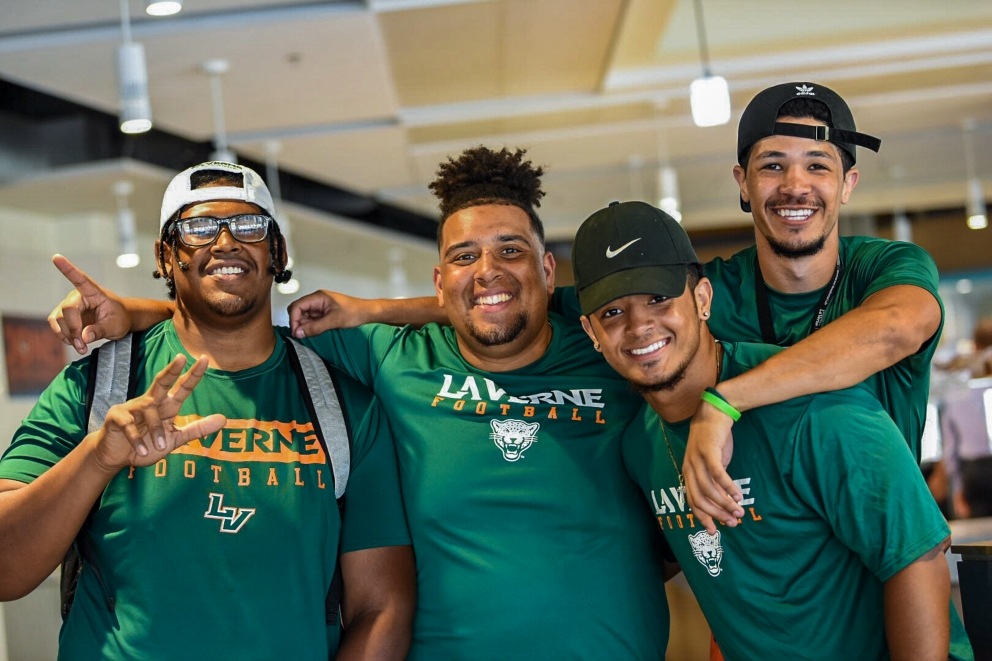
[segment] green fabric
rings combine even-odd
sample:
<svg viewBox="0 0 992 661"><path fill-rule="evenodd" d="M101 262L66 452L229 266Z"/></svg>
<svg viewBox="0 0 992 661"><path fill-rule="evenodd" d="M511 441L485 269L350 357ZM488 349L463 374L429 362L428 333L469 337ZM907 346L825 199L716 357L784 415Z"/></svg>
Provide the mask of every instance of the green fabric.
<svg viewBox="0 0 992 661"><path fill-rule="evenodd" d="M938 292L938 272L932 259L926 251L914 244L867 237L840 237L840 252L843 268L837 291L825 314L825 325L861 304L868 296L893 285L914 285L932 293L944 311ZM752 246L737 253L728 259L717 258L703 265L705 273L712 283L715 294L708 325L715 338L736 342L764 342L761 332L754 282L756 248ZM943 323L939 329L918 352L867 378L864 383L875 395L898 426L918 462L921 457L921 440L926 417L926 407L929 394L930 364L937 347ZM802 294L787 294L767 289L778 346L791 346L808 335L816 308L825 288ZM581 314L573 287L556 289L552 307L571 319Z"/></svg>
<svg viewBox="0 0 992 661"><path fill-rule="evenodd" d="M944 310L938 294L938 273L934 262L924 250L915 244L865 237L840 237L840 252L843 268L837 292L826 311L824 325L861 304L869 296L887 287L898 285L915 285L933 294ZM717 338L738 342L762 342L754 284L756 248L752 247L739 252L726 261L719 258L705 264L705 273L713 283L714 301L708 321L710 330ZM930 365L940 334L940 329L917 353L869 377L865 382L898 426L918 461L921 456L921 441L926 415L926 405L929 394ZM768 297L778 346L791 346L807 336L812 322L812 316L823 294L823 289L801 294L785 294L768 289Z"/></svg>
<svg viewBox="0 0 992 661"><path fill-rule="evenodd" d="M227 415L229 424L217 434L185 445L152 467L123 471L111 481L92 520L91 534L101 566L117 606L111 614L92 571L84 570L75 603L59 637L61 659L328 659L328 649L336 649L337 628L325 625L324 600L336 562L339 540L344 550L408 544L391 437L367 390L344 378L339 379L354 443L343 530L326 456L315 435L283 342L279 340L271 357L259 366L234 373L211 369L181 409L181 416ZM0 477L30 482L71 451L85 435L84 407L88 357L67 367L41 396L0 463ZM170 321L146 332L139 356L138 393L144 392L156 372L183 350Z"/></svg>
<svg viewBox="0 0 992 661"><path fill-rule="evenodd" d="M688 420L670 424L664 432L656 414L647 404L623 436L624 459L658 521L727 659L796 658L797 653L825 659L888 659L884 628L883 583L951 534L896 426L864 386L799 398L749 411L734 425L735 451L728 469L743 490L745 515L736 528L719 527L717 544L703 544L699 552L710 560L709 567L694 552L692 542L710 539L686 505L666 442L670 442L676 462L681 465L689 430ZM775 348L763 345L725 344L723 378L730 378L763 361ZM959 625L954 640L963 658L972 658Z"/></svg>
<svg viewBox="0 0 992 661"><path fill-rule="evenodd" d="M306 342L323 357L374 389L389 417L396 441L404 496L418 567L419 597L411 659L515 659L663 659L668 639L668 613L657 547L660 537L622 463L618 437L641 403L601 358L577 324L552 314L553 341L544 356L527 367L499 374L476 370L461 358L452 328L432 324L419 331L376 325L326 333Z"/></svg>

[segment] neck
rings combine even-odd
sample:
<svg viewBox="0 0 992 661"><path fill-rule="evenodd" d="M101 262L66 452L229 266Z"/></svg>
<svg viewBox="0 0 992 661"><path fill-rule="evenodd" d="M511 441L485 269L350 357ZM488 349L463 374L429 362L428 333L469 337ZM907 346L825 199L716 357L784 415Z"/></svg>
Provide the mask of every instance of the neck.
<svg viewBox="0 0 992 661"><path fill-rule="evenodd" d="M839 240L837 236L831 236L827 241L822 250L813 255L797 258L786 257L776 254L768 243L763 237L759 237L756 244L758 261L764 281L768 287L783 293L803 293L817 290L827 285L832 280L839 253Z"/></svg>
<svg viewBox="0 0 992 661"><path fill-rule="evenodd" d="M686 371L685 376L674 389L644 394L644 398L661 418L670 423L683 421L691 417L698 407L702 393L708 387L714 387L719 380L719 372L722 366L723 349L704 325L704 331L701 335L699 348Z"/></svg>
<svg viewBox="0 0 992 661"><path fill-rule="evenodd" d="M178 304L173 319L177 335L184 348L194 357L206 356L209 360L209 367L229 371L237 371L254 367L264 362L271 356L275 346L276 336L270 318L262 315L256 315L248 321L242 320L231 320L231 324L213 324L189 316Z"/></svg>

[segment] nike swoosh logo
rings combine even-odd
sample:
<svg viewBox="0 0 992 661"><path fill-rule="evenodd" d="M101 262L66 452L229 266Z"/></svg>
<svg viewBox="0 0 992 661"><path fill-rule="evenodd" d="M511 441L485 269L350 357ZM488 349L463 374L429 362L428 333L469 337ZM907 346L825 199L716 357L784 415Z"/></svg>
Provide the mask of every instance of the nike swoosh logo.
<svg viewBox="0 0 992 661"><path fill-rule="evenodd" d="M608 246L606 250L606 256L608 259L612 259L634 243L635 243L641 239L639 237L621 246L615 250L613 250Z"/></svg>

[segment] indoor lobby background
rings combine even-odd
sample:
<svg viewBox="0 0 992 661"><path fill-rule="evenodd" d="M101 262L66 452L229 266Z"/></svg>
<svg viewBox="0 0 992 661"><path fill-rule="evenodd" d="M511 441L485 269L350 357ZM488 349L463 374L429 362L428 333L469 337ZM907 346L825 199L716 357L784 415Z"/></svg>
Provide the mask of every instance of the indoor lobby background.
<svg viewBox="0 0 992 661"><path fill-rule="evenodd" d="M992 192L992 4L986 0L836 0L832 3L713 0L187 0L175 16L149 17L145 0L3 0L0 27L0 321L0 452L53 369L76 354L50 343L42 321L69 288L49 259L64 253L103 284L123 295L164 297L164 284L151 278L160 199L172 174L213 157L233 158L258 170L274 189L289 227L297 290L274 294L274 321L286 323L285 305L303 293L325 287L360 296L430 296L435 259L436 204L426 187L441 161L473 145L520 147L547 170L541 209L561 285L571 281L570 240L582 219L613 200L642 199L678 212L702 259L729 254L754 242L750 216L741 212L733 176L737 121L749 98L769 84L806 80L828 85L849 101L859 129L883 139L880 154L859 150L860 181L841 217L841 232L913 241L931 252L939 268L946 318L937 363L968 350L974 323L992 314L992 228L978 226ZM0 605L0 661L54 659L59 623L57 576L24 599ZM670 587L673 604L671 659L705 658L709 635L683 582ZM700 77L725 79L731 100L728 122L703 128L693 118L689 86ZM124 135L119 122L149 110L152 129ZM926 444L932 460L940 455L941 439L934 423ZM137 266L120 268L120 255L138 255Z"/></svg>

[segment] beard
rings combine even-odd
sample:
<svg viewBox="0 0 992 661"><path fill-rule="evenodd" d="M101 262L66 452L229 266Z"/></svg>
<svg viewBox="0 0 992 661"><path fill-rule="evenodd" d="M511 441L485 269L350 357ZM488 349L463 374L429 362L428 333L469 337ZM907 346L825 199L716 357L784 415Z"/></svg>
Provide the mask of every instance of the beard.
<svg viewBox="0 0 992 661"><path fill-rule="evenodd" d="M766 237L770 247L775 254L786 259L799 259L812 256L817 254L824 249L827 237L825 234L821 236L805 243L795 244L788 244Z"/></svg>
<svg viewBox="0 0 992 661"><path fill-rule="evenodd" d="M243 315L254 309L257 302L257 297L242 297L226 297L220 300L207 299L205 302L208 309L215 314L222 317L233 317Z"/></svg>
<svg viewBox="0 0 992 661"><path fill-rule="evenodd" d="M676 369L674 373L668 377L656 382L649 383L645 382L628 381L629 388L634 393L640 395L665 391L674 391L681 382L685 379L689 365L692 359L690 356L684 360Z"/></svg>
<svg viewBox="0 0 992 661"><path fill-rule="evenodd" d="M484 331L475 326L471 319L467 319L467 331L471 337L484 346L495 346L509 343L516 339L528 325L529 317L525 312L521 312L504 325Z"/></svg>

